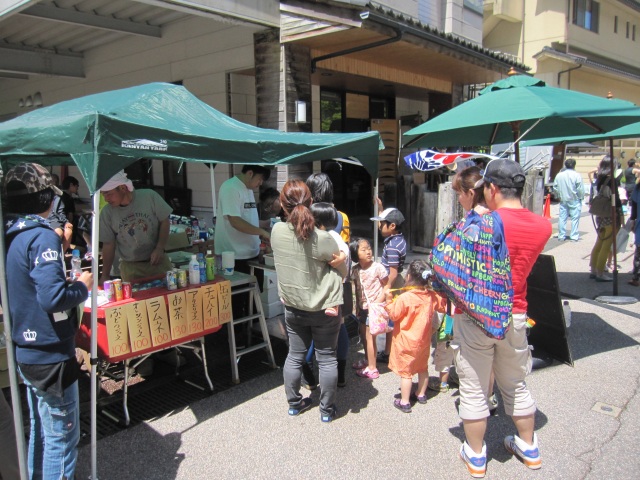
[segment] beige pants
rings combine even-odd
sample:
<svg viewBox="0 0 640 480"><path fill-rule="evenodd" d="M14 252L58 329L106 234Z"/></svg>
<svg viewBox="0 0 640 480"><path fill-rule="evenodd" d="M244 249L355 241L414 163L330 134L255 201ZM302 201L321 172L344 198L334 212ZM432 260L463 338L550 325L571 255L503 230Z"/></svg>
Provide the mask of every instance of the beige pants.
<svg viewBox="0 0 640 480"><path fill-rule="evenodd" d="M525 382L525 377L531 370L531 355L526 335L526 314L514 314L511 327L502 341L487 337L482 330L471 322L465 315L454 315L454 337L450 345L454 350L454 358L460 386L460 402L459 415L464 420L478 420L489 416L488 396L490 376L493 367L498 386L501 392L505 411L509 416L525 416L535 413L536 407Z"/></svg>
<svg viewBox="0 0 640 480"><path fill-rule="evenodd" d="M148 262L129 262L121 260L120 263L120 274L123 281L130 282L139 279L157 276L166 274L167 271L172 269L172 265L169 258L166 254L158 265L152 265Z"/></svg>

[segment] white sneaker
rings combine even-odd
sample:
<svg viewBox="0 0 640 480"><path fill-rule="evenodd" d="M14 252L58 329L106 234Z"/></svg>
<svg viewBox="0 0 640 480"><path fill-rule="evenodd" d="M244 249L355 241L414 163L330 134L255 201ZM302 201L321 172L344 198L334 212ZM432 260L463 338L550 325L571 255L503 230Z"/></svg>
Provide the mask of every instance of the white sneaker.
<svg viewBox="0 0 640 480"><path fill-rule="evenodd" d="M504 438L504 445L507 451L511 453L520 459L524 465L531 469L541 469L541 460L538 445L537 436L534 432L533 439L533 445L529 445L516 435L508 436Z"/></svg>
<svg viewBox="0 0 640 480"><path fill-rule="evenodd" d="M479 455L473 451L465 440L460 449L460 457L467 467L470 474L473 478L484 478L486 471L486 445L484 442L481 454Z"/></svg>

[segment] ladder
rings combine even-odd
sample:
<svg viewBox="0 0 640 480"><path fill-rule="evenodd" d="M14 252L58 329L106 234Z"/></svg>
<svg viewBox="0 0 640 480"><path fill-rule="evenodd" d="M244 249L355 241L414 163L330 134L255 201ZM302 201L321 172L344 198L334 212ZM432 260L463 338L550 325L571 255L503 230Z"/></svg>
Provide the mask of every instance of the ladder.
<svg viewBox="0 0 640 480"><path fill-rule="evenodd" d="M238 318L233 317L231 321L227 323L230 354L232 370L232 380L235 385L240 383L238 364L242 356L251 352L262 349L266 349L270 367L276 369L276 365L260 297L259 285L255 276L250 275L247 283L234 288L232 283L231 295L235 295L248 292L250 305L249 311L249 315ZM248 330L250 330L254 320L258 319L263 341L253 345L248 345L244 348L238 349L236 344L235 331L234 327L248 322ZM251 343L247 340L247 344Z"/></svg>

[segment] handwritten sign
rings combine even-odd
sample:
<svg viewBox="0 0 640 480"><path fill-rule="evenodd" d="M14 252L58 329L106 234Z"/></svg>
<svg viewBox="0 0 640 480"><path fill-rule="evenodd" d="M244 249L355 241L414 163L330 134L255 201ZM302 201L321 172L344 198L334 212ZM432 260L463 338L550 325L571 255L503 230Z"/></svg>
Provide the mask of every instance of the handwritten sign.
<svg viewBox="0 0 640 480"><path fill-rule="evenodd" d="M132 351L135 352L147 349L151 347L151 334L147 312L146 304L142 301L137 301L139 302L130 303L123 306L128 320L128 324L130 343Z"/></svg>
<svg viewBox="0 0 640 480"><path fill-rule="evenodd" d="M184 292L178 292L167 295L167 297L169 308L169 316L171 331L171 335L172 339L178 339L187 336L189 332L188 316L188 307L186 298Z"/></svg>
<svg viewBox="0 0 640 480"><path fill-rule="evenodd" d="M214 284L218 287L218 302L219 322L221 325L230 322L232 318L231 295L231 286L230 281L225 281Z"/></svg>
<svg viewBox="0 0 640 480"><path fill-rule="evenodd" d="M197 333L202 332L203 328L203 304L202 300L203 296L201 291L204 288L198 288L187 290L184 293L186 297L187 305L187 309L188 331L190 335Z"/></svg>
<svg viewBox="0 0 640 480"><path fill-rule="evenodd" d="M118 306L105 309L105 314L109 352L110 356L114 357L129 353L130 353L129 335L126 315L123 306Z"/></svg>
<svg viewBox="0 0 640 480"><path fill-rule="evenodd" d="M153 346L158 346L171 342L171 336L164 296L159 296L145 301L147 309L152 342Z"/></svg>
<svg viewBox="0 0 640 480"><path fill-rule="evenodd" d="M201 292L203 308L203 330L207 331L219 326L218 301L218 291L217 284L209 284L201 287Z"/></svg>

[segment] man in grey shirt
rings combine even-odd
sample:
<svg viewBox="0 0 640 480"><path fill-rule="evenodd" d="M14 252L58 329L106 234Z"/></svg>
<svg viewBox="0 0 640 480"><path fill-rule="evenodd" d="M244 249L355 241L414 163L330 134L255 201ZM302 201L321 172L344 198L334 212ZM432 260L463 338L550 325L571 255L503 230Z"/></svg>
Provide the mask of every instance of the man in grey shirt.
<svg viewBox="0 0 640 480"><path fill-rule="evenodd" d="M555 178L553 188L560 201L558 228L558 240L563 241L567 239L566 234L566 228L567 218L571 218L571 231L569 237L571 241L577 242L579 239L578 229L584 195L584 186L582 176L575 171L576 162L575 159L570 158L565 161L565 169L557 174Z"/></svg>

